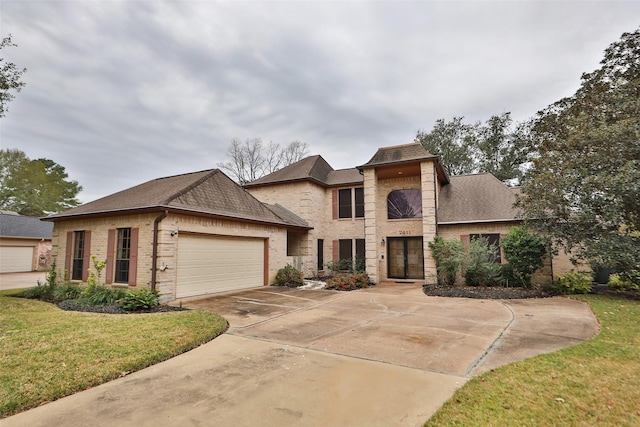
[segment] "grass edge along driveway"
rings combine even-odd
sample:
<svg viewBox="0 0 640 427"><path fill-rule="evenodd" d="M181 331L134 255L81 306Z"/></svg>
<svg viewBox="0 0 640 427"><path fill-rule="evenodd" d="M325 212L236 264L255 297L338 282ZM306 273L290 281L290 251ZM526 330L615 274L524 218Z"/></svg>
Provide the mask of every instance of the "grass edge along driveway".
<svg viewBox="0 0 640 427"><path fill-rule="evenodd" d="M7 297L11 292L0 292L0 419L103 383L155 364L189 350L213 339L225 330L227 323L225 319L212 313L194 310L147 314L103 314L63 311L54 305L40 301Z"/></svg>
<svg viewBox="0 0 640 427"><path fill-rule="evenodd" d="M470 380L448 400L438 412L426 422L424 426L482 426L515 425L522 426L563 425L633 426L640 425L640 322L640 301L636 301L593 295L574 297L589 303L600 323L601 330L597 336L586 342L548 354L538 356L501 367Z"/></svg>

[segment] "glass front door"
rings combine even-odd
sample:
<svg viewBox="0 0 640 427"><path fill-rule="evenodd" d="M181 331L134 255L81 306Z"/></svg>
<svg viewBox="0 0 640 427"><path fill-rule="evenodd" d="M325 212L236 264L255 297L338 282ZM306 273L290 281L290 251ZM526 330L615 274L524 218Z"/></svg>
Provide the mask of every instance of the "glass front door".
<svg viewBox="0 0 640 427"><path fill-rule="evenodd" d="M388 262L388 278L413 279L424 279L424 274L423 241L422 237L388 237L388 252L387 256Z"/></svg>

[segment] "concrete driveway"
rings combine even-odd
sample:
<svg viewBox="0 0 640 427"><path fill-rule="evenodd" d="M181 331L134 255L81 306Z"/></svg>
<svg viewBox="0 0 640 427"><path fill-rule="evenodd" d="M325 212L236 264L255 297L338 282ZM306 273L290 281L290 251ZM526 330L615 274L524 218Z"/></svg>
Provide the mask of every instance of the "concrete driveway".
<svg viewBox="0 0 640 427"><path fill-rule="evenodd" d="M42 283L46 283L46 272L22 272L18 273L0 273L0 290L27 288L32 287L37 285L38 281Z"/></svg>
<svg viewBox="0 0 640 427"><path fill-rule="evenodd" d="M586 304L564 298L502 301L427 297L417 286L377 286L349 293L275 288L271 287L206 298L183 301L184 306L218 312L230 321L228 333L190 352L120 379L3 420L1 426L90 425L137 425L141 426L182 425L248 426L253 425L280 426L422 425L469 377L503 364L578 343L594 336L598 329L597 321Z"/></svg>

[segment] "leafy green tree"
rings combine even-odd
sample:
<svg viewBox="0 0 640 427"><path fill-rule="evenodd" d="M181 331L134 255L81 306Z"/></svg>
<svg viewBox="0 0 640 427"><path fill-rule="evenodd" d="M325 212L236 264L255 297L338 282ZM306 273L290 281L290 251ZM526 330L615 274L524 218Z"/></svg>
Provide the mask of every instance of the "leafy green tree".
<svg viewBox="0 0 640 427"><path fill-rule="evenodd" d="M497 245L489 243L487 237L479 237L481 238L472 239L469 245L469 250L467 256L465 273L464 274L466 286L493 286L502 282L501 264L495 261L498 259L499 249Z"/></svg>
<svg viewBox="0 0 640 427"><path fill-rule="evenodd" d="M77 181L68 180L68 176L64 167L51 160L42 158L30 160L23 151L12 149L2 149L0 153L0 209L15 211L22 215L35 216L41 216L62 211L78 205L77 195L82 188Z"/></svg>
<svg viewBox="0 0 640 427"><path fill-rule="evenodd" d="M531 286L531 279L536 270L540 269L543 265L543 261L547 251L547 243L545 239L538 235L531 233L526 226L518 226L511 229L505 236L500 239L500 246L502 247L506 259L509 263L513 277L519 281L520 286L527 287Z"/></svg>
<svg viewBox="0 0 640 427"><path fill-rule="evenodd" d="M25 84L21 79L22 75L26 70L26 68L20 70L13 62L5 62L4 58L0 57L0 118L5 116L7 109L8 111L7 104L16 97L10 92L12 91L19 92ZM18 46L12 42L11 36L9 33L8 37L4 37L0 43L0 50L12 46Z"/></svg>
<svg viewBox="0 0 640 427"><path fill-rule="evenodd" d="M475 138L473 125L463 124L463 117L454 117L451 121L447 122L443 119L437 120L433 128L430 132L426 132L418 130L415 141L420 142L429 153L435 155L440 156L440 159L447 172L453 175L458 175L474 173L476 169L473 152L474 152L474 142Z"/></svg>
<svg viewBox="0 0 640 427"><path fill-rule="evenodd" d="M579 259L588 260L594 265L602 265L622 271L638 270L640 263L640 29L624 35L606 49L600 68L582 75L581 86L574 95L560 100L538 113L533 125L529 142L532 164L523 185L519 205L529 219L552 237L556 243L564 244Z"/></svg>
<svg viewBox="0 0 640 427"><path fill-rule="evenodd" d="M440 156L441 161L446 170L453 175L487 172L491 173L503 182L510 184L519 182L522 176L522 165L527 162L526 145L522 143L526 137L528 129L526 123L520 124L514 123L509 112L498 115L491 116L486 122L464 123L464 117L454 117L449 123L443 119L438 120L430 132L418 131L415 140L423 145L429 153Z"/></svg>

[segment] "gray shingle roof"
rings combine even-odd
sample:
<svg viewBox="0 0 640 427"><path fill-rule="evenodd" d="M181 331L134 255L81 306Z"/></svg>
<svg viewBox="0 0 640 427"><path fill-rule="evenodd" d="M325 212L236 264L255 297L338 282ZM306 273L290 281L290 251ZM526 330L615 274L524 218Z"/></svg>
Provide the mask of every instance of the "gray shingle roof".
<svg viewBox="0 0 640 427"><path fill-rule="evenodd" d="M379 148L372 158L365 164L359 167L362 168L368 168L372 167L398 163L411 162L422 160L438 158L431 154L419 143L411 143L408 144L386 147Z"/></svg>
<svg viewBox="0 0 640 427"><path fill-rule="evenodd" d="M289 226L294 225L279 216L216 168L215 169L156 179L55 215L48 216L47 220L67 219L82 216L126 213L134 211L170 209L210 215L227 217Z"/></svg>
<svg viewBox="0 0 640 427"><path fill-rule="evenodd" d="M519 211L512 206L516 202L515 192L489 173L455 176L450 177L450 184L442 187L439 198L438 224L452 224L457 223L507 221L517 219Z"/></svg>
<svg viewBox="0 0 640 427"><path fill-rule="evenodd" d="M249 183L245 184L245 188L248 188L279 183L291 182L307 180L313 181L324 186L337 186L363 182L363 178L356 168L339 170L335 170L319 155L308 157Z"/></svg>
<svg viewBox="0 0 640 427"><path fill-rule="evenodd" d="M52 237L53 224L48 222L41 221L39 218L12 214L0 213L0 236L7 237L38 238L51 239Z"/></svg>

